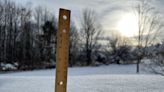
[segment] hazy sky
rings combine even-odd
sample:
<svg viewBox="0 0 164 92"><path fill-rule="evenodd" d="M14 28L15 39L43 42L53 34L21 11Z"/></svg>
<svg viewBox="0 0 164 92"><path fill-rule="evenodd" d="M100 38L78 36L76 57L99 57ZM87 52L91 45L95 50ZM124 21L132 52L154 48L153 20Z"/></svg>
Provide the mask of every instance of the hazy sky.
<svg viewBox="0 0 164 92"><path fill-rule="evenodd" d="M136 0L12 0L19 4L23 4L23 6L27 5L27 3L31 3L33 7L40 6L47 7L48 10L55 13L56 16L58 16L58 12L59 8L66 8L71 10L72 12L72 19L78 24L80 20L81 13L84 8L89 8L93 9L97 12L100 19L101 19L101 23L103 26L104 30L106 30L108 32L115 29L118 23L121 19L123 17L129 13L130 11L131 13L132 8L130 8L134 5L134 1ZM160 12L164 14L164 0L153 0L152 4L157 7L157 8Z"/></svg>

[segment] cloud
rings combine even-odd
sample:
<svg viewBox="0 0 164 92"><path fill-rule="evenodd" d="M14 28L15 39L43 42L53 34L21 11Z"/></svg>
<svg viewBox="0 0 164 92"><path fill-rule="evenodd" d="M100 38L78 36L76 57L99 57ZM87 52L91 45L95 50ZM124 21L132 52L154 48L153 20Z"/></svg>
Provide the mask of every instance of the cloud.
<svg viewBox="0 0 164 92"><path fill-rule="evenodd" d="M103 26L103 27L107 32L107 33L112 30L114 30L115 27L122 16L126 15L126 13L129 13L131 8L134 3L132 3L136 0L11 0L17 3L20 3L24 5L28 2L30 2L32 3L34 7L39 6L47 7L48 10L52 12L54 12L55 15L58 16L58 12L59 8L67 8L71 10L72 12L72 18L75 22L79 24L80 19L82 10L85 8L91 8L95 10L97 12ZM163 3L164 5L164 0L154 0L152 4L156 6L159 11L164 14L164 8Z"/></svg>

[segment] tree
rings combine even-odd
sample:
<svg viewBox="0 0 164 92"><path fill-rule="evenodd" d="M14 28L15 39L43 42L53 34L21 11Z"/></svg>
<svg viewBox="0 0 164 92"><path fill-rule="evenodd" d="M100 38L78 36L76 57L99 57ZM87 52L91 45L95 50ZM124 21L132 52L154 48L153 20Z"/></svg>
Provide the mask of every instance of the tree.
<svg viewBox="0 0 164 92"><path fill-rule="evenodd" d="M1 49L0 56L0 64L4 65L8 63L13 65L15 64L18 68L19 69L25 69L40 68L45 67L43 62L44 60L50 62L50 59L55 57L55 48L56 34L55 34L57 30L57 22L54 16L49 12L41 7L36 8L36 10L31 10L30 6L22 7L24 6L18 6L13 2L9 0L3 0L5 1L0 1L0 51ZM40 39L40 35L45 35L44 39ZM53 49L48 49L47 47L51 47ZM45 31L47 30L48 32ZM44 53L41 52L46 52Z"/></svg>
<svg viewBox="0 0 164 92"><path fill-rule="evenodd" d="M21 11L20 18L21 16L20 21L21 25L19 35L18 39L20 39L17 42L19 47L17 48L18 50L19 65L20 63L19 68L20 69L32 69L33 65L34 67L33 55L34 57L33 48L33 33L32 24L30 20L31 18L31 11L30 9L22 8L21 7L20 13Z"/></svg>
<svg viewBox="0 0 164 92"><path fill-rule="evenodd" d="M8 0L4 0L6 1L0 1L0 13L1 11L0 18L0 47L1 51L0 56L1 63L3 60L3 63L13 63L17 61L16 55L17 53L16 45L17 47L16 40L16 39L18 35L18 28L20 12L19 13L20 8L16 6L16 4Z"/></svg>
<svg viewBox="0 0 164 92"><path fill-rule="evenodd" d="M131 43L131 40L130 42L129 38L122 36L117 32L116 33L112 33L112 36L106 40L108 41L107 44L106 52L108 60L110 59L111 60L112 58L112 62L117 62L115 63L120 64L120 59L123 59L124 60L122 55L125 54L130 53L127 51L131 49L130 48L128 50L128 47L130 47Z"/></svg>
<svg viewBox="0 0 164 92"><path fill-rule="evenodd" d="M75 22L71 22L70 35L70 42L69 49L70 47L69 52L69 62L70 60L69 65L71 66L75 65L78 57L79 51L79 46L80 48L79 43L79 34L77 29L74 23Z"/></svg>
<svg viewBox="0 0 164 92"><path fill-rule="evenodd" d="M139 0L135 7L132 9L134 9L134 13L135 13L138 24L138 36L136 37L137 39L137 47L139 52L138 57L137 64L137 68L136 72L139 73L139 65L141 61L141 60L146 54L146 50L145 50L141 48L146 48L148 46L152 44L154 44L155 41L162 28L162 22L160 20L160 14L156 11L155 7L152 6L149 0Z"/></svg>
<svg viewBox="0 0 164 92"><path fill-rule="evenodd" d="M36 8L34 12L34 16L36 23L37 27L37 31L39 34L41 30L41 26L43 23L42 18L44 17L43 14L43 10L41 6L40 6Z"/></svg>
<svg viewBox="0 0 164 92"><path fill-rule="evenodd" d="M92 56L94 49L98 43L98 38L101 34L102 33L101 24L100 24L96 15L95 11L94 11L90 9L85 9L82 14L81 27L81 34L80 32L82 44L84 45L83 50L86 56L87 61L86 59L87 66L88 64L89 66L92 62Z"/></svg>
<svg viewBox="0 0 164 92"><path fill-rule="evenodd" d="M54 18L50 21L46 21L44 25L42 26L44 35L43 36L44 42L43 40L44 46L44 48L45 58L46 56L45 61L48 61L46 62L51 63L51 61L50 61L52 57L52 53L55 52L52 48L54 48L55 47L53 43L55 43L56 46L55 40L56 42L57 30L56 21L54 21L55 19Z"/></svg>

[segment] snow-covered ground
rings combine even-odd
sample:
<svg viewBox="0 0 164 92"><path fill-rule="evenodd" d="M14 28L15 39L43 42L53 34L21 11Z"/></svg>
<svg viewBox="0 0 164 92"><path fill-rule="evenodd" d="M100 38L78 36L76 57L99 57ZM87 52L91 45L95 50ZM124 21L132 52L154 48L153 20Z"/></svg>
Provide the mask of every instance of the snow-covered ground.
<svg viewBox="0 0 164 92"><path fill-rule="evenodd" d="M142 71L141 74L135 74L135 65L111 65L107 66L93 67L69 68L68 85L68 92L164 92L164 78L163 76L146 73ZM50 69L52 70L39 70L35 71L21 72L4 74L0 74L0 92L54 92L55 73L55 69Z"/></svg>

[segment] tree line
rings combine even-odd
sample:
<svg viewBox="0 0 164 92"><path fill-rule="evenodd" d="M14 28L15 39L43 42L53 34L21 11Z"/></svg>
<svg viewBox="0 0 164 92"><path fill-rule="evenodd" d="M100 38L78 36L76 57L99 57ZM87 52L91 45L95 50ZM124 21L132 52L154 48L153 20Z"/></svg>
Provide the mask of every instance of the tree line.
<svg viewBox="0 0 164 92"><path fill-rule="evenodd" d="M4 64L8 64L7 63L16 65L18 69L25 69L30 68L28 69L37 68L45 63L47 64L51 62L51 58L55 58L52 56L52 52L53 53L51 44L54 39L55 39L56 35L57 27L56 25L57 21L55 17L45 9L41 7L37 7L34 11L29 7L29 8L21 6L17 6L15 3L8 0L3 0L5 1L0 1L0 51L1 49L0 56L0 62Z"/></svg>
<svg viewBox="0 0 164 92"><path fill-rule="evenodd" d="M3 71L2 66L6 64L11 64L15 66L20 70L32 69L43 68L48 68L55 67L56 43L57 27L57 25L58 21L54 15L48 11L47 10L47 9L40 6L36 7L34 10L29 7L19 6L17 5L13 2L9 0L3 0L5 1L0 1L0 51L1 49L0 55L1 71L2 69ZM82 33L83 36L79 35L79 34L78 30L73 21L71 22L70 43L70 51L69 49L70 55L69 53L70 59L70 66L74 66L77 59L81 59L84 57L80 57L80 51L83 51L87 53L87 65L91 64L91 56L93 52L92 50L93 46L97 44L95 38L97 39L98 36L96 25L95 14L90 10L86 9L84 13L83 22L83 27L87 27L81 30L83 30L86 32ZM85 44L80 43L80 41L84 41ZM97 35L91 35L93 34L97 34Z"/></svg>
<svg viewBox="0 0 164 92"><path fill-rule="evenodd" d="M139 72L139 64L144 57L148 57L151 53L145 48L149 48L154 41L157 35L162 29L162 24L159 19L159 15L155 12L155 8L148 3L147 0L142 0L133 8L136 16L138 20L138 26L139 30L138 36L133 38L137 40L137 45L132 45L133 42L127 37L124 37L117 33L107 38L103 37L104 32L102 26L98 17L95 11L91 9L84 9L81 15L80 27L77 28L75 21L71 21L70 36L69 63L69 66L75 66L75 65L79 66L107 64L114 63L120 64L131 63L137 63L137 72ZM37 69L46 68L51 68L55 67L56 57L55 58L56 52L56 45L57 43L56 38L58 26L57 25L58 21L56 17L50 12L45 8L39 6L32 10L29 5L29 7L19 6L9 0L0 1L0 52L0 70L8 70L2 67L6 64L11 64L15 66L19 70ZM106 40L106 45L102 44L101 40ZM136 60L138 62L132 62Z"/></svg>

